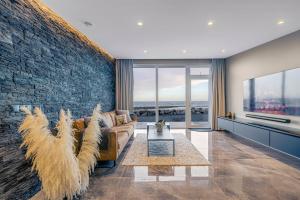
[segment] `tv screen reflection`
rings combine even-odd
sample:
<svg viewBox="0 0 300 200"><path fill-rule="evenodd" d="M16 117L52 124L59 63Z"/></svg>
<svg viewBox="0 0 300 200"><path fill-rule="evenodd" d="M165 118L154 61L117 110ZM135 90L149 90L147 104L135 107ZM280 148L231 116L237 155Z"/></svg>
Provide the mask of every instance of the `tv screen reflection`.
<svg viewBox="0 0 300 200"><path fill-rule="evenodd" d="M244 81L244 103L244 111L254 112L283 115L291 115L300 116L300 67L295 69L289 70L261 77L251 79Z"/></svg>

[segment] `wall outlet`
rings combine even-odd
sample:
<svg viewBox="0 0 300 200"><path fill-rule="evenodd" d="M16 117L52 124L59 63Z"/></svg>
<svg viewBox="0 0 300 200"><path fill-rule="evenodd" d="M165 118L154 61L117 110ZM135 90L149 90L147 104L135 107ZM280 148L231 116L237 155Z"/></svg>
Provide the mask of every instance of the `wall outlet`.
<svg viewBox="0 0 300 200"><path fill-rule="evenodd" d="M13 105L12 108L13 106L13 111L16 112L21 112L23 108L29 108L27 109L32 110L32 105Z"/></svg>

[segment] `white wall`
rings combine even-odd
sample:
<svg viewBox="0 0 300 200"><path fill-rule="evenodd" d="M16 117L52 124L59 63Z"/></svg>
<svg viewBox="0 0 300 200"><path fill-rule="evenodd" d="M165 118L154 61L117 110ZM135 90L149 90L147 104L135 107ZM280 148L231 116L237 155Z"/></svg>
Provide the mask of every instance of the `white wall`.
<svg viewBox="0 0 300 200"><path fill-rule="evenodd" d="M243 81L247 79L259 76L275 73L283 70L295 68L300 67L300 30L291 34L267 43L257 47L233 56L226 60L227 64L227 85L226 89L227 107L227 111L235 112L237 117L245 117L245 112L243 112ZM300 128L300 117L290 116L281 116L292 120L291 124L286 126L294 128ZM276 123L272 123L272 124L276 125ZM300 84L299 87L300 90Z"/></svg>

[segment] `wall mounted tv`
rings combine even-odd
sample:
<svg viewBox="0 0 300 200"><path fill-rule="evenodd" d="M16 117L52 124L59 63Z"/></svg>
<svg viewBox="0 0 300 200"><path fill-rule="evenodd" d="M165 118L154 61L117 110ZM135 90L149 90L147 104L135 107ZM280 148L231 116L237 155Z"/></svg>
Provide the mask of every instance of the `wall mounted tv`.
<svg viewBox="0 0 300 200"><path fill-rule="evenodd" d="M244 98L243 102L244 106L244 111L251 112L266 113L271 114L300 116L300 68L292 69L273 74L251 79L244 81L243 85L244 89Z"/></svg>

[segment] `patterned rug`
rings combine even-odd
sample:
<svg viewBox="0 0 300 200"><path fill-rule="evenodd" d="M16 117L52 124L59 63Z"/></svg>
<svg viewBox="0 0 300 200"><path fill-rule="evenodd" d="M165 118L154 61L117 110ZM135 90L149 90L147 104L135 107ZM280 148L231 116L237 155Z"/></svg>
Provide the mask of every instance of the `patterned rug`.
<svg viewBox="0 0 300 200"><path fill-rule="evenodd" d="M150 151L150 157L147 156L147 138L146 134L138 134L134 140L124 160L123 159L122 165L129 166L145 166L158 165L163 166L167 165L174 166L207 166L211 164L204 157L193 145L184 135L180 134L174 134L175 140L175 157L172 156L172 142L151 142L149 147Z"/></svg>

